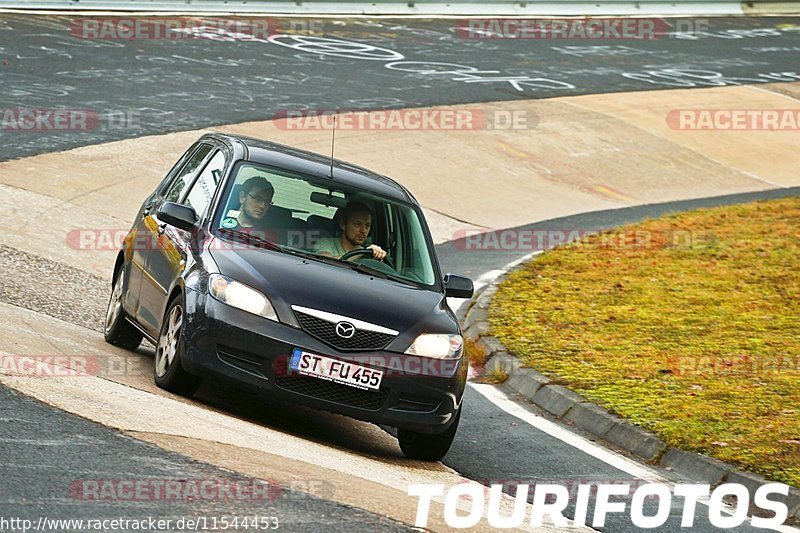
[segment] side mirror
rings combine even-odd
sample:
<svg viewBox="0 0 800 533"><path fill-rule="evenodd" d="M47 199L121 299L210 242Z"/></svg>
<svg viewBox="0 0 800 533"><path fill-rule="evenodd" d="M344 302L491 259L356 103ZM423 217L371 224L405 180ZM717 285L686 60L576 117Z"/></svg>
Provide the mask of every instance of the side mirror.
<svg viewBox="0 0 800 533"><path fill-rule="evenodd" d="M165 202L158 207L157 216L160 221L186 231L191 231L195 229L195 225L198 221L198 217L195 211L192 207L172 202Z"/></svg>
<svg viewBox="0 0 800 533"><path fill-rule="evenodd" d="M474 290L472 279L448 273L444 276L445 297L464 298L470 298L473 296Z"/></svg>

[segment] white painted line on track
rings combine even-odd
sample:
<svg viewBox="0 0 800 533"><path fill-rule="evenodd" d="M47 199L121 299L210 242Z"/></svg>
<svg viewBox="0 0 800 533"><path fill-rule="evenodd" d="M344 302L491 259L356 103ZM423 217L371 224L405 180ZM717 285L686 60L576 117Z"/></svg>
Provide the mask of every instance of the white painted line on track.
<svg viewBox="0 0 800 533"><path fill-rule="evenodd" d="M511 399L494 385L470 382L469 386L504 412L522 421L576 449L636 478L652 483L657 483L665 485L673 492L675 483L662 476L654 470L631 460L615 452L606 449L581 436L576 434L561 426L529 411ZM783 533L800 533L800 529L789 526L782 526L773 530ZM735 508L723 503L723 510L732 516ZM709 505L709 498L698 498L697 502L705 506ZM751 523L751 517L747 517L746 523Z"/></svg>
<svg viewBox="0 0 800 533"><path fill-rule="evenodd" d="M653 470L630 460L616 453L601 447L585 438L578 435L551 421L529 411L511 399L494 385L486 384L470 383L471 387L492 403L503 411L574 448L634 477L653 483L667 483L668 480Z"/></svg>

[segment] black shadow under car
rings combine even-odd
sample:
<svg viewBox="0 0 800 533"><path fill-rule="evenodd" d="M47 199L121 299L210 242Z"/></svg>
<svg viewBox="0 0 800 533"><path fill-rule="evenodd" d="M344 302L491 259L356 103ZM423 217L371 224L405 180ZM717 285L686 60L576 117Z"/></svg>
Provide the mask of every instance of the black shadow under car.
<svg viewBox="0 0 800 533"><path fill-rule="evenodd" d="M474 287L468 278L441 274L428 227L418 203L404 187L388 178L350 164L283 145L220 134L204 135L182 156L155 191L144 202L118 256L105 325L105 339L113 344L133 350L145 337L156 346L154 381L163 389L190 396L204 377L224 381L238 388L396 428L401 450L410 458L439 461L450 447L459 421L468 367L459 325L445 297L470 298Z"/></svg>

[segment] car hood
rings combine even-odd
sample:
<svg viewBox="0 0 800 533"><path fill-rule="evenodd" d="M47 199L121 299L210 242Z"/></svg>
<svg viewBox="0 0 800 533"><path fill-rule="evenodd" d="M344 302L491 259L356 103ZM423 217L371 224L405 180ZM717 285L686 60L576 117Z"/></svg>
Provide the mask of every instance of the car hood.
<svg viewBox="0 0 800 533"><path fill-rule="evenodd" d="M330 312L400 331L397 341L408 336L408 344L418 334L424 332L441 332L456 333L458 326L441 293L358 272L344 266L339 266L265 249L216 250L210 252L217 264L220 273L257 289L269 297L282 322L298 325L290 307L294 305Z"/></svg>

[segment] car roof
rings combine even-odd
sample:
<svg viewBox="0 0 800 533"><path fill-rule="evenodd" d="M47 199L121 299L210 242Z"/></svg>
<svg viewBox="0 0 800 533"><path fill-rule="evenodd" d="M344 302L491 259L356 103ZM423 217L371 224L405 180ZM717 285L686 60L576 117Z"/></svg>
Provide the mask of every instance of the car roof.
<svg viewBox="0 0 800 533"><path fill-rule="evenodd" d="M245 160L316 177L331 179L331 158L326 156L294 147L260 139L250 137L218 133L211 133L203 136L214 138L231 145L240 144L244 149ZM381 175L362 167L333 158L333 182L367 190L395 200L418 205L412 195L402 186L387 176Z"/></svg>

